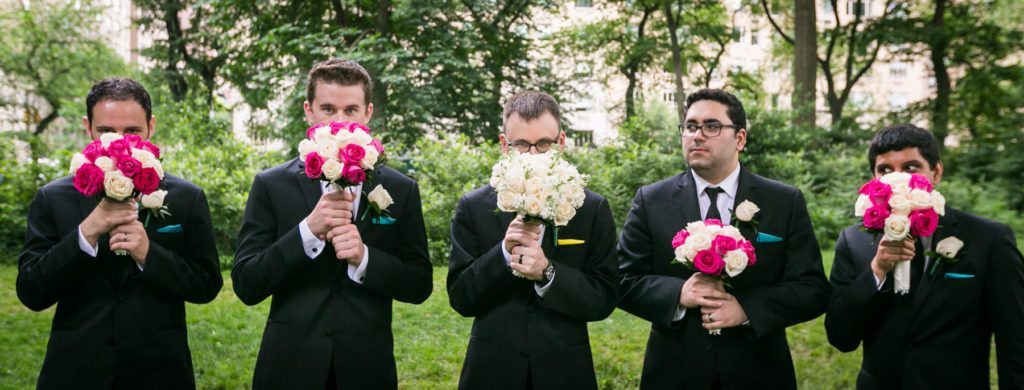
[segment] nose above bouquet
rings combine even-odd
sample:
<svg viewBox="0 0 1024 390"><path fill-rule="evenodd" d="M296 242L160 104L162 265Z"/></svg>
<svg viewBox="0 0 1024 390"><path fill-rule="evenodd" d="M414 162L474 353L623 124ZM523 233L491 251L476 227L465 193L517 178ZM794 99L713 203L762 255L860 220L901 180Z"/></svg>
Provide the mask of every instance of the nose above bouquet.
<svg viewBox="0 0 1024 390"><path fill-rule="evenodd" d="M347 187L362 184L375 168L384 163L384 149L379 139L372 137L370 129L362 124L351 122L331 122L312 126L307 131L307 138L301 141L298 147L300 159L304 162L305 175L311 179L327 181L340 187Z"/></svg>

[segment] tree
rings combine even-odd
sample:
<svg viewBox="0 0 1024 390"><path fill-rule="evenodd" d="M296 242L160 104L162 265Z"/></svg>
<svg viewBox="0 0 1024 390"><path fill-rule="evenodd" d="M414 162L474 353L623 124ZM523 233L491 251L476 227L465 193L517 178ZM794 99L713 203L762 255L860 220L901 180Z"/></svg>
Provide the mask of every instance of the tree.
<svg viewBox="0 0 1024 390"><path fill-rule="evenodd" d="M793 107L796 112L794 119L794 125L801 127L807 127L814 126L816 121L816 80L817 34L815 0L794 0L794 51L793 72L794 78Z"/></svg>
<svg viewBox="0 0 1024 390"><path fill-rule="evenodd" d="M38 136L44 132L60 117L62 109L72 101L80 101L95 80L110 76L123 74L126 68L119 56L96 34L92 26L81 22L83 20L95 20L100 11L87 1L75 2L49 2L20 2L16 5L11 4L0 10L0 26L4 26L4 34L0 34L0 71L14 92L23 93L46 104L48 110L37 108L31 99L22 102L8 101L0 103L7 105L20 105L27 114L25 119L33 125L32 133Z"/></svg>

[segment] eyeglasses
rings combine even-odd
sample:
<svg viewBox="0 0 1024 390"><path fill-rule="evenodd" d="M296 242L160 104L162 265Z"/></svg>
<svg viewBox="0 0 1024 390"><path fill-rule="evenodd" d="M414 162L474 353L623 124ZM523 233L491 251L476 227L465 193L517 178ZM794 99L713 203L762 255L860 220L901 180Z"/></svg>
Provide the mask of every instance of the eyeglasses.
<svg viewBox="0 0 1024 390"><path fill-rule="evenodd" d="M511 141L507 142L507 145L514 148L522 153L528 153L531 149L535 147L537 151L542 153L550 150L552 146L557 142L549 139L541 139L535 143L531 143L521 140Z"/></svg>
<svg viewBox="0 0 1024 390"><path fill-rule="evenodd" d="M701 124L693 123L688 123L679 125L679 131L683 137L694 137L700 131L706 138L710 138L718 136L724 127L735 129L739 128L734 125L715 122Z"/></svg>

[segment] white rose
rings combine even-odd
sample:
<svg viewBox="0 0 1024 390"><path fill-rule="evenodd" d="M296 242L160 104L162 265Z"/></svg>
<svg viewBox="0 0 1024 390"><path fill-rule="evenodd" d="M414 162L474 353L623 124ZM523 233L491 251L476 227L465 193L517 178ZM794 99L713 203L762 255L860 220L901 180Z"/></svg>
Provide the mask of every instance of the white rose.
<svg viewBox="0 0 1024 390"><path fill-rule="evenodd" d="M525 183L525 193L531 196L537 197L539 198L544 187L541 179L537 177L532 177L527 179Z"/></svg>
<svg viewBox="0 0 1024 390"><path fill-rule="evenodd" d="M706 233L711 236L715 236L722 230L722 226L714 225L710 225L706 226Z"/></svg>
<svg viewBox="0 0 1024 390"><path fill-rule="evenodd" d="M858 198L855 207L855 217L863 217L868 209L872 207L873 204L868 196L861 194Z"/></svg>
<svg viewBox="0 0 1024 390"><path fill-rule="evenodd" d="M116 170L112 159L106 156L102 156L97 158L94 163L105 172L110 172Z"/></svg>
<svg viewBox="0 0 1024 390"><path fill-rule="evenodd" d="M748 266L748 257L744 251L740 250L733 250L728 252L723 259L725 263L725 271L730 277L734 277L742 272Z"/></svg>
<svg viewBox="0 0 1024 390"><path fill-rule="evenodd" d="M387 208L394 203L392 198L388 192L382 186L378 184L367 196L368 200L373 203L376 204L379 209L383 210Z"/></svg>
<svg viewBox="0 0 1024 390"><path fill-rule="evenodd" d="M926 209L933 208L933 202L931 193L921 189L912 189L909 194L909 200L911 204L911 208L914 210Z"/></svg>
<svg viewBox="0 0 1024 390"><path fill-rule="evenodd" d="M880 180L882 183L887 184L891 186L895 186L901 184L905 186L909 186L911 175L907 173L901 172L892 172L881 177Z"/></svg>
<svg viewBox="0 0 1024 390"><path fill-rule="evenodd" d="M361 163L362 168L367 169L372 169L377 162L379 158L379 153L375 147L364 147L365 155Z"/></svg>
<svg viewBox="0 0 1024 390"><path fill-rule="evenodd" d="M347 142L355 143L362 146L367 146L371 144L373 140L369 134L364 131L360 129L356 129L354 132L350 133L351 137Z"/></svg>
<svg viewBox="0 0 1024 390"><path fill-rule="evenodd" d="M83 165L89 161L84 155L80 153L76 153L73 157L70 163L70 172L73 176L77 170Z"/></svg>
<svg viewBox="0 0 1024 390"><path fill-rule="evenodd" d="M328 139L332 140L336 139L332 133L331 135L332 129L327 125L323 125L314 130L314 135L313 139L318 143Z"/></svg>
<svg viewBox="0 0 1024 390"><path fill-rule="evenodd" d="M339 178L341 175L344 167L342 163L334 159L326 159L322 166L322 172L326 179L330 181L333 181Z"/></svg>
<svg viewBox="0 0 1024 390"><path fill-rule="evenodd" d="M686 256L686 245L682 245L674 249L675 256L675 260L681 263L685 264L689 262L689 260Z"/></svg>
<svg viewBox="0 0 1024 390"><path fill-rule="evenodd" d="M936 252L942 256L951 259L955 258L964 245L964 242L955 237L947 237L939 242L936 246Z"/></svg>
<svg viewBox="0 0 1024 390"><path fill-rule="evenodd" d="M889 205L893 213L905 214L909 214L912 205L910 199L907 195L901 194L893 194L889 200Z"/></svg>
<svg viewBox="0 0 1024 390"><path fill-rule="evenodd" d="M300 156L301 160L305 161L308 154L316 149L316 144L308 139L304 139L298 144L298 149Z"/></svg>
<svg viewBox="0 0 1024 390"><path fill-rule="evenodd" d="M330 142L318 141L316 144L316 151L322 158L327 159L337 159L339 156L339 149L335 142Z"/></svg>
<svg viewBox="0 0 1024 390"><path fill-rule="evenodd" d="M116 133L104 133L100 135L100 140L103 148L109 147L110 143L116 140L124 138L122 136Z"/></svg>
<svg viewBox="0 0 1024 390"><path fill-rule="evenodd" d="M122 201L131 196L134 189L133 183L131 179L125 176L119 171L106 172L104 179L104 187L106 195L111 198L118 201Z"/></svg>
<svg viewBox="0 0 1024 390"><path fill-rule="evenodd" d="M735 227L730 225L726 225L728 226L723 227L719 233L719 235L723 235L737 240L743 239L741 232Z"/></svg>
<svg viewBox="0 0 1024 390"><path fill-rule="evenodd" d="M353 135L346 130L342 130L333 136L335 141L340 144L345 145L351 143L353 139Z"/></svg>
<svg viewBox="0 0 1024 390"><path fill-rule="evenodd" d="M760 210L757 205L752 202L745 200L737 206L735 212L736 217L741 221L750 222L756 214Z"/></svg>
<svg viewBox="0 0 1024 390"><path fill-rule="evenodd" d="M139 161L141 165L156 159L155 155L151 152L147 150L138 149L132 148L131 153L132 157Z"/></svg>
<svg viewBox="0 0 1024 390"><path fill-rule="evenodd" d="M561 226L565 225L574 217L576 213L576 209L571 205L567 203L562 203L557 206L555 213L555 217L556 225Z"/></svg>
<svg viewBox="0 0 1024 390"><path fill-rule="evenodd" d="M910 229L910 219L905 215L893 214L886 218L884 229L884 235L883 240L888 241L899 241L905 239L909 235Z"/></svg>
<svg viewBox="0 0 1024 390"><path fill-rule="evenodd" d="M692 234L699 234L707 232L707 226L701 221L695 221L687 224L686 229L688 231Z"/></svg>
<svg viewBox="0 0 1024 390"><path fill-rule="evenodd" d="M530 196L526 198L525 210L526 214L533 216L540 216L541 212L543 208L543 203L538 197Z"/></svg>
<svg viewBox="0 0 1024 390"><path fill-rule="evenodd" d="M526 192L526 182L524 177L525 173L520 170L516 169L510 169L504 177L504 183L510 190L521 194Z"/></svg>
<svg viewBox="0 0 1024 390"><path fill-rule="evenodd" d="M691 246L692 249L697 252L704 250L709 249L711 245L711 240L709 235L703 233L695 234L691 234L687 239L686 244Z"/></svg>
<svg viewBox="0 0 1024 390"><path fill-rule="evenodd" d="M151 160L142 164L142 168L152 168L156 170L159 178L162 179L164 178L164 171L160 160L154 158Z"/></svg>
<svg viewBox="0 0 1024 390"><path fill-rule="evenodd" d="M945 207L946 201L943 195L937 191L933 191L931 194L934 211L942 217L945 213Z"/></svg>
<svg viewBox="0 0 1024 390"><path fill-rule="evenodd" d="M167 190L157 190L148 195L142 195L141 199L142 207L150 209L157 209L163 206Z"/></svg>
<svg viewBox="0 0 1024 390"><path fill-rule="evenodd" d="M499 191L497 198L498 202L498 206L501 211L510 212L516 211L516 195L511 191Z"/></svg>

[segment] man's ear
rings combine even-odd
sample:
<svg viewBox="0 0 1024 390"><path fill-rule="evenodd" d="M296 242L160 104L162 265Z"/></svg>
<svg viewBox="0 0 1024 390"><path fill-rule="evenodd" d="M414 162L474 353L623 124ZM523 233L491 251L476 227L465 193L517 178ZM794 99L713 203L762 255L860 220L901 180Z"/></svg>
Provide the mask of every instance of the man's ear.
<svg viewBox="0 0 1024 390"><path fill-rule="evenodd" d="M156 129L156 116L151 116L151 118L148 125L149 127L149 133L147 139L147 140L152 139L155 133Z"/></svg>
<svg viewBox="0 0 1024 390"><path fill-rule="evenodd" d="M508 140L505 134L500 132L499 137L499 143L501 147L502 151L503 154L507 154L509 150Z"/></svg>
<svg viewBox="0 0 1024 390"><path fill-rule="evenodd" d="M747 131L744 127L743 129L738 129L736 134L737 142L737 151L744 151L747 138Z"/></svg>
<svg viewBox="0 0 1024 390"><path fill-rule="evenodd" d="M304 113L308 124L312 125L316 124L313 121L313 117L312 108L310 103L307 99L307 101L304 101L303 106Z"/></svg>
<svg viewBox="0 0 1024 390"><path fill-rule="evenodd" d="M935 171L934 177L934 181L933 185L937 185L941 180L943 171L943 165L941 161L939 161L935 164L934 173Z"/></svg>
<svg viewBox="0 0 1024 390"><path fill-rule="evenodd" d="M82 116L82 123L83 129L87 137L91 140L93 140L91 128L91 124L87 116Z"/></svg>
<svg viewBox="0 0 1024 390"><path fill-rule="evenodd" d="M374 107L372 103L367 104L366 115L366 121L368 124L372 117L374 111Z"/></svg>

